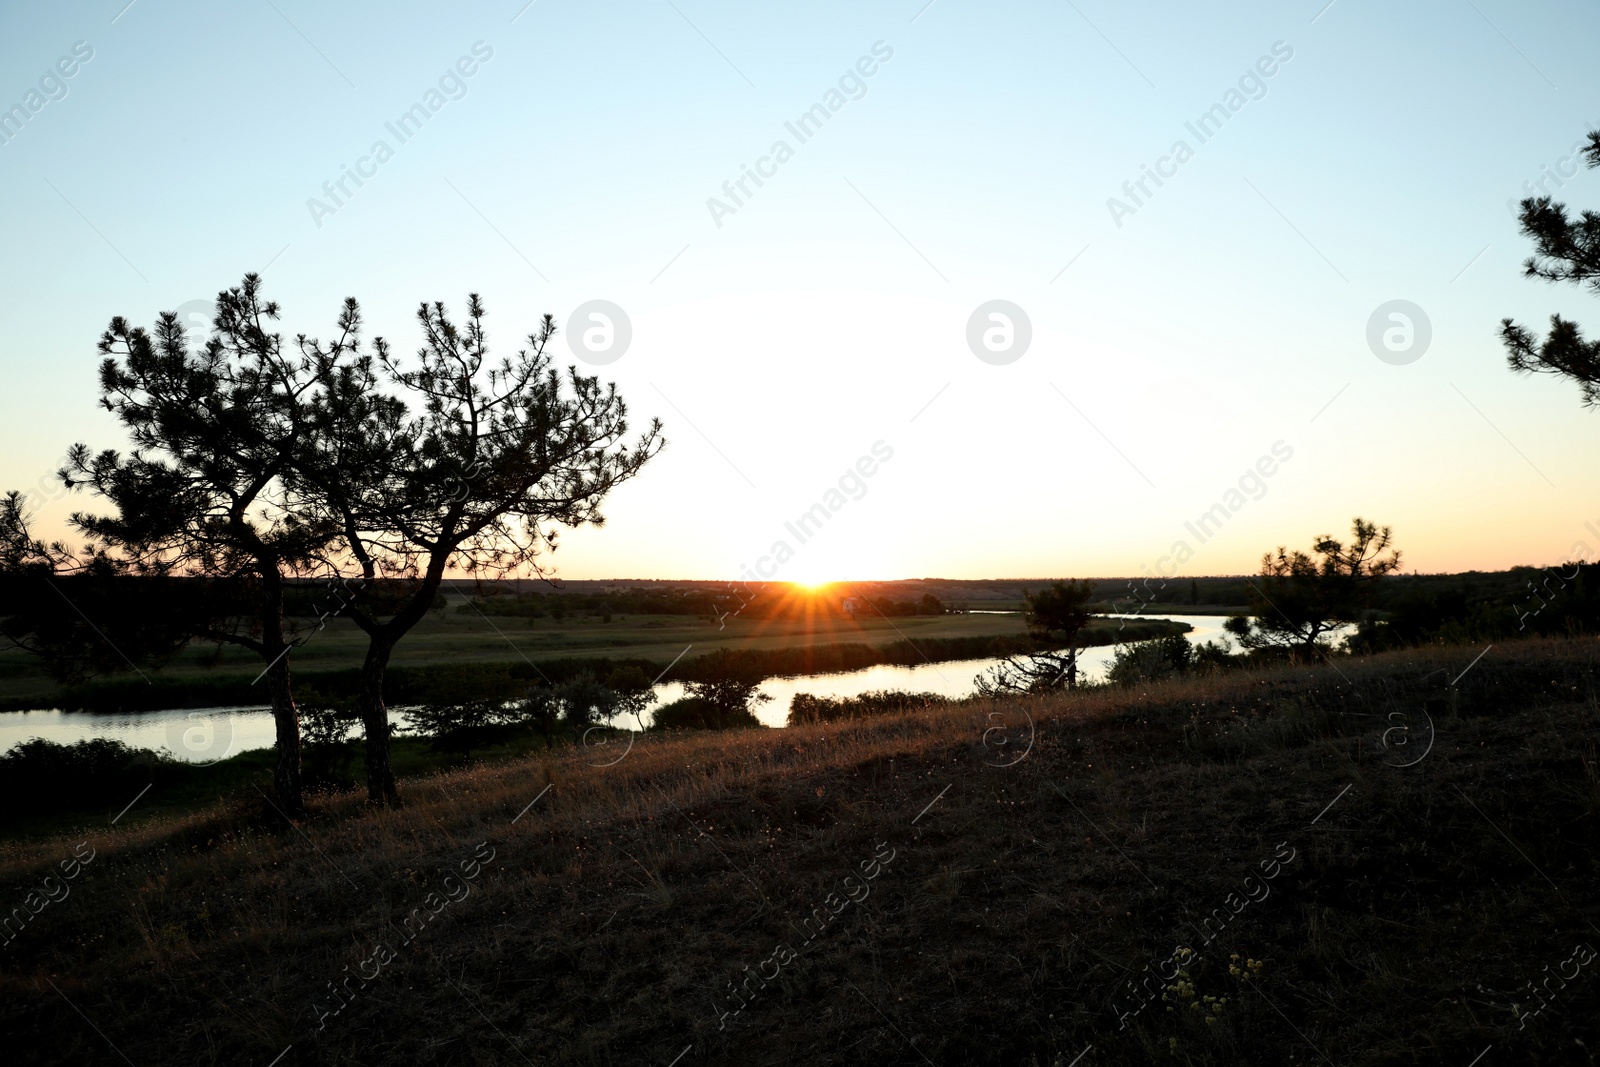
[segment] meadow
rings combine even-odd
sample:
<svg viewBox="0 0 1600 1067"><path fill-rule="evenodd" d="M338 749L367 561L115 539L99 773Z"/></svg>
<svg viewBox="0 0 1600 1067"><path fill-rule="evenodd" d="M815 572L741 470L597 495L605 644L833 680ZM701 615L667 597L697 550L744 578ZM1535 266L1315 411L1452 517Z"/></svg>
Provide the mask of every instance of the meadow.
<svg viewBox="0 0 1600 1067"><path fill-rule="evenodd" d="M402 781L403 808L372 809L355 793L314 797L310 819L290 825L256 787L238 787L201 809L167 814L155 793L56 834L0 847L0 878L13 921L0 960L0 1010L12 1053L33 1064L106 1062L672 1064L1382 1064L1495 1062L1592 1063L1600 1034L1592 945L1600 944L1596 647L1593 639L1548 639L1333 658L1313 666L1241 669L1141 686L942 706L814 727L640 736L622 756L574 746Z"/></svg>
<svg viewBox="0 0 1600 1067"><path fill-rule="evenodd" d="M1022 613L971 613L853 618L823 613L797 618L758 618L681 615L568 615L564 618L501 616L456 610L468 604L465 596L453 596L438 610L430 611L398 647L393 658L391 704L433 698L464 676L491 680L502 676L509 687L543 675L555 677L589 666L628 662L657 673L678 662L677 678L698 657L724 647L747 655L766 674L850 669L876 662L916 662L1006 654L1031 648ZM98 678L77 686L64 686L49 678L37 659L15 650L0 658L0 710L63 706L89 709L247 704L265 701L260 657L233 646L190 645L160 669ZM323 690L352 688L368 638L346 618L297 618L304 641L290 660L294 678ZM1146 619L1133 624L1103 623L1084 631L1083 644L1094 645L1158 635L1173 628Z"/></svg>

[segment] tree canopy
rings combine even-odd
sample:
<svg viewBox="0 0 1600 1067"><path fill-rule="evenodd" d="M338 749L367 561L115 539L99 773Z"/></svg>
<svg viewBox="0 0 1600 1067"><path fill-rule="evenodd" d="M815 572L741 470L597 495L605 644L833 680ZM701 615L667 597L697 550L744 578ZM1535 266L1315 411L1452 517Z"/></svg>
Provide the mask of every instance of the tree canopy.
<svg viewBox="0 0 1600 1067"><path fill-rule="evenodd" d="M1327 636L1342 624L1360 622L1373 597L1375 581L1399 569L1401 553L1392 549L1392 529L1354 518L1349 543L1324 534L1314 540L1311 554L1282 547L1263 555L1259 579L1252 584L1251 615L1229 618L1224 626L1248 650L1279 649L1311 652L1325 646Z"/></svg>
<svg viewBox="0 0 1600 1067"><path fill-rule="evenodd" d="M1535 254L1524 262L1524 275L1552 282L1572 282L1600 296L1600 213L1588 209L1570 218L1565 205L1545 196L1521 201L1520 225L1522 233L1534 242ZM1553 313L1548 334L1541 339L1509 318L1502 320L1501 337L1507 349L1509 366L1516 372L1552 374L1578 383L1584 406L1600 406L1600 341L1585 339L1577 323ZM1588 168L1600 167L1600 130L1589 133L1589 144L1582 154Z"/></svg>
<svg viewBox="0 0 1600 1067"><path fill-rule="evenodd" d="M329 345L299 334L290 345L272 327L280 308L263 297L261 278L252 274L218 296L211 335L202 345L191 346L184 324L174 312L163 312L149 331L116 316L100 339L100 404L120 421L133 446L129 453L74 444L59 475L69 488L87 489L113 508L109 513L74 512L71 525L88 538L81 572L102 579L103 596L127 596L133 587L124 582L112 593L108 579L137 576L151 581L181 574L206 580L181 586L186 595L146 599L130 614L170 640L133 640L137 652L153 652L186 636L241 645L262 657L279 749L274 784L281 801L292 810L300 808L299 729L290 688L289 653L294 640L284 621L283 590L286 577L307 571L338 532L295 494L292 476L311 431L306 411L317 384L359 344L359 316L353 301L346 301ZM64 550L53 552L56 569L67 569Z"/></svg>
<svg viewBox="0 0 1600 1067"><path fill-rule="evenodd" d="M602 502L615 487L633 477L664 447L659 420L630 442L626 406L614 387L570 368L558 372L547 350L557 328L549 314L513 357L491 360L483 301L471 294L464 323L456 324L442 303L422 304L416 315L424 338L413 366L403 366L381 336L374 341L374 352L328 368L308 408L314 431L292 470L290 481L313 525L338 531L323 566L335 575L351 567L364 579L345 615L369 636L359 704L365 728L369 798L379 802L395 799L381 682L394 646L428 612L452 567L473 575L545 574L540 557L558 547L559 526L603 525ZM404 579L385 585L393 595L378 601L369 592L380 579Z"/></svg>
<svg viewBox="0 0 1600 1067"><path fill-rule="evenodd" d="M1094 618L1088 607L1094 597L1095 582L1081 579L1055 582L1039 592L1025 591L1024 595L1028 606L1024 618L1037 650L1025 656L1008 656L975 679L978 690L984 696L1047 691L1064 688L1076 688L1078 683L1077 654L1078 635Z"/></svg>

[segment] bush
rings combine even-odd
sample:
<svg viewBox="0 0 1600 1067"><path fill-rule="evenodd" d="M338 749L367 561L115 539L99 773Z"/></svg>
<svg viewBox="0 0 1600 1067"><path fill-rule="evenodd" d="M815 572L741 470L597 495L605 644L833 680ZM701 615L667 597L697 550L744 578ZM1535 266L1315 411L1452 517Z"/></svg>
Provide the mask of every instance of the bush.
<svg viewBox="0 0 1600 1067"><path fill-rule="evenodd" d="M351 737L360 725L360 719L350 702L325 697L310 688L307 695L297 701L301 730L304 780L308 786L346 788L355 785L355 775L350 765L358 743Z"/></svg>
<svg viewBox="0 0 1600 1067"><path fill-rule="evenodd" d="M722 706L702 697L689 696L663 706L656 712L651 730L698 729L719 730L760 727L762 723L746 708L731 708Z"/></svg>
<svg viewBox="0 0 1600 1067"><path fill-rule="evenodd" d="M761 670L736 653L724 648L695 660L699 675L686 683L688 697L714 709L713 720L735 726L759 724L751 710L754 706L771 700L770 696L758 690L764 675Z"/></svg>
<svg viewBox="0 0 1600 1067"><path fill-rule="evenodd" d="M890 714L951 703L950 699L936 694L898 691L873 691L851 698L837 698L819 697L806 693L798 693L792 698L787 720L787 725L840 721L878 715Z"/></svg>
<svg viewBox="0 0 1600 1067"><path fill-rule="evenodd" d="M1129 686L1156 681L1188 672L1193 659L1194 651L1187 638L1180 634L1118 647L1108 671L1107 680L1116 685Z"/></svg>
<svg viewBox="0 0 1600 1067"><path fill-rule="evenodd" d="M546 687L531 687L526 692L525 696L513 706L511 712L519 722L538 732L548 747L553 747L555 732L560 723L560 706L553 689Z"/></svg>
<svg viewBox="0 0 1600 1067"><path fill-rule="evenodd" d="M524 726L518 714L518 705L508 705L502 702L476 700L444 705L423 705L408 712L407 716L414 728L429 738L431 747L436 751L457 753L468 757L473 749L505 742Z"/></svg>
<svg viewBox="0 0 1600 1067"><path fill-rule="evenodd" d="M560 709L561 719L572 732L575 738L592 726L605 724L622 709L622 699L616 691L591 674L583 673L556 686L552 695Z"/></svg>
<svg viewBox="0 0 1600 1067"><path fill-rule="evenodd" d="M1226 642L1208 640L1194 646L1189 668L1193 672L1213 672L1238 666L1243 662L1244 657L1234 655Z"/></svg>
<svg viewBox="0 0 1600 1067"><path fill-rule="evenodd" d="M0 803L10 813L52 813L121 807L152 783L176 778L186 768L168 755L132 748L119 741L101 738L79 741L67 746L33 737L0 756Z"/></svg>

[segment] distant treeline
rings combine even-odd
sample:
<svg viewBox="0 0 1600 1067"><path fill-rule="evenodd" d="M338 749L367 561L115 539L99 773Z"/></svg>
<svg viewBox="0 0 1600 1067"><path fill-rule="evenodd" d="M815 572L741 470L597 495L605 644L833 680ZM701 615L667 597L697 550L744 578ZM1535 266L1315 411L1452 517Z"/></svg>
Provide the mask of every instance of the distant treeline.
<svg viewBox="0 0 1600 1067"><path fill-rule="evenodd" d="M819 594L785 585L755 587L732 582L725 590L698 588L634 589L605 593L539 592L475 597L454 609L459 613L501 616L562 619L567 616L660 615L714 617L730 614L750 618L817 613L841 614L846 595L838 589ZM859 598L861 615L896 617L945 614L947 609L938 598L926 593L920 599L909 600L872 596Z"/></svg>
<svg viewBox="0 0 1600 1067"><path fill-rule="evenodd" d="M1534 601L1536 589L1553 590L1561 584L1551 577L1556 574L1575 575L1576 563L1541 569L1523 566L1495 572L1467 572L1447 575L1401 574L1386 576L1375 584L1373 604L1378 611L1415 611L1419 605L1436 604L1437 610L1465 617L1481 608L1487 614L1510 611L1513 605ZM1169 611L1187 605L1244 606L1250 602L1253 577L1139 578L1135 579L1095 579L1095 607L1101 611L1136 614L1143 603Z"/></svg>
<svg viewBox="0 0 1600 1067"><path fill-rule="evenodd" d="M565 590L541 590L510 581L477 586L476 603L488 614L589 614L667 614L712 615L739 608L741 598L759 604L764 591L770 599L787 592L802 597L810 595L780 583L757 587L735 582L656 582L608 586L596 581L574 582ZM1186 606L1243 608L1251 602L1251 585L1260 581L1254 576L1175 576L1167 578L1152 575L1141 578L1094 578L1093 606L1104 613L1135 614L1158 610L1174 612ZM887 615L924 613L924 597L931 597L947 610L1003 606L1021 610L1022 591L1046 588L1049 580L966 582L929 579L888 582L858 582L827 587L822 595L836 607L847 595L862 598ZM1541 585L1551 570L1568 571L1569 567L1545 568L1521 566L1502 571L1433 575L1400 574L1384 577L1374 590L1374 605L1382 611L1404 602L1460 595L1467 603L1494 602L1504 608L1531 597L1528 584Z"/></svg>
<svg viewBox="0 0 1600 1067"><path fill-rule="evenodd" d="M366 582L360 578L336 579L326 580L303 580L286 583L284 590L284 609L286 615L301 617L339 614L357 591L363 595L364 602L381 615L386 607L391 608L401 603L414 592L418 583L409 580L389 579ZM442 594L436 594L431 604L432 611L443 610L448 599Z"/></svg>
<svg viewBox="0 0 1600 1067"><path fill-rule="evenodd" d="M820 599L836 614L847 596L864 601L863 615L905 616L936 613L994 603L1021 608L1021 590L1044 588L1045 582L1016 583L1016 602L962 597L960 587L932 582L867 582L827 587L820 595L782 583L754 586L738 583L687 582L615 587L595 592L596 582L581 582L582 591L557 589L516 591L520 583L480 583L469 603L457 604L456 612L501 616L546 617L622 615L720 616L727 611L761 618L773 613L815 611ZM1374 589L1374 606L1380 610L1410 610L1421 602L1471 607L1484 604L1506 609L1534 598L1536 590L1554 591L1559 584L1551 575L1572 573L1572 565L1544 568L1520 566L1503 571L1434 575L1394 575L1383 578ZM1131 614L1178 610L1185 606L1244 607L1251 599L1252 577L1149 577L1094 579L1093 608L1106 613ZM299 618L338 613L354 585L380 610L385 600L400 600L413 585L405 580L385 580L361 585L360 579L294 580L285 585L285 613ZM199 597L217 601L248 596L249 586L176 576L127 582L137 600L162 602L178 595L184 604ZM8 599L60 601L60 594L41 581L5 589ZM74 603L93 602L92 579L57 576L55 583L71 590ZM431 607L441 611L447 599L441 594ZM943 597L925 591L926 586L940 586Z"/></svg>
<svg viewBox="0 0 1600 1067"><path fill-rule="evenodd" d="M1471 642L1534 636L1571 636L1600 633L1600 564L1570 564L1542 569L1522 568L1490 574L1473 573L1428 581L1405 577L1380 600L1374 617L1362 624L1350 643L1354 652L1370 652L1426 644Z"/></svg>

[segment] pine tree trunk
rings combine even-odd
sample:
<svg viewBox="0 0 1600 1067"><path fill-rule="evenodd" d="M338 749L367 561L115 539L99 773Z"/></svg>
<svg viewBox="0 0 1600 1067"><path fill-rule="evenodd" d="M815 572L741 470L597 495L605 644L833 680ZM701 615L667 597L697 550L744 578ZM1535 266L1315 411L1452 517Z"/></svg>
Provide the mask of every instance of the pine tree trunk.
<svg viewBox="0 0 1600 1067"><path fill-rule="evenodd" d="M297 712L292 695L290 677L290 644L284 636L282 583L275 560L263 564L260 572L263 580L259 610L262 629L262 654L270 660L266 673L270 703L274 718L277 759L274 775L274 787L285 814L292 817L303 814L300 732Z"/></svg>
<svg viewBox="0 0 1600 1067"><path fill-rule="evenodd" d="M359 708L365 732L365 757L369 801L377 805L398 804L398 795L391 764L389 723L382 693L387 664L393 649L393 643L374 637L370 642L362 670L359 699Z"/></svg>
<svg viewBox="0 0 1600 1067"><path fill-rule="evenodd" d="M277 760L274 775L274 787L280 804L288 816L298 815L304 811L302 791L300 734L298 717L291 690L289 657L285 649L268 668L266 678L275 727Z"/></svg>

